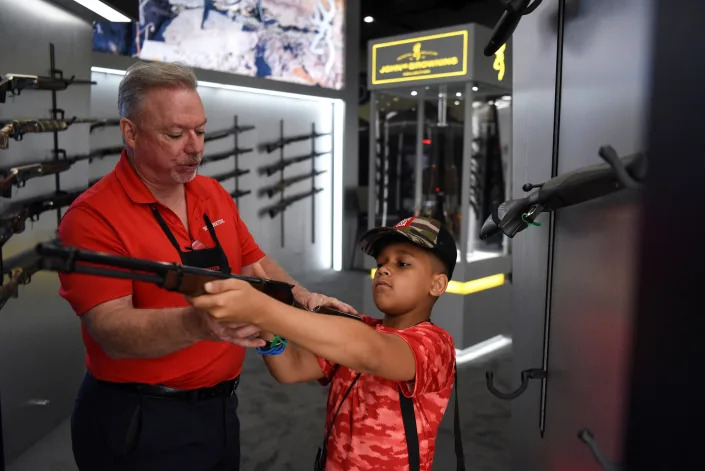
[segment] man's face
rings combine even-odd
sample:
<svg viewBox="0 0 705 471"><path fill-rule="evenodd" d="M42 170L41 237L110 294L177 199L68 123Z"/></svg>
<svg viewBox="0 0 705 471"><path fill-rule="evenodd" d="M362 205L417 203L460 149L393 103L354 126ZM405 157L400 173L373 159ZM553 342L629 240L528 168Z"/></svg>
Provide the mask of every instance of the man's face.
<svg viewBox="0 0 705 471"><path fill-rule="evenodd" d="M154 88L146 92L135 119L128 121L121 127L127 144L133 151L133 163L139 175L154 185L169 185L186 183L196 176L204 147L204 137L206 120L205 113L200 97L196 91L185 88Z"/></svg>
<svg viewBox="0 0 705 471"><path fill-rule="evenodd" d="M373 282L373 299L378 309L388 315L400 315L419 307L420 303L427 302L432 287L433 273L433 266L430 254L422 249L410 243L400 242L389 244L382 249L376 258L377 268Z"/></svg>

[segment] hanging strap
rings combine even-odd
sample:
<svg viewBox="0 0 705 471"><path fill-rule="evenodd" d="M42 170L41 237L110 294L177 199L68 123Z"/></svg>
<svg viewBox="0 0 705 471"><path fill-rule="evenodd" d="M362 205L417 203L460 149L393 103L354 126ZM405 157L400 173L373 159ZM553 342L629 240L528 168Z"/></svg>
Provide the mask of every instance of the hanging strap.
<svg viewBox="0 0 705 471"><path fill-rule="evenodd" d="M329 438L336 418L340 409L346 398L359 378L362 373L358 373L350 385L347 389L340 401L336 410L329 424L323 444L324 449L327 444Z"/></svg>
<svg viewBox="0 0 705 471"><path fill-rule="evenodd" d="M418 471L420 468L420 455L413 401L413 398L406 397L402 392L401 388L398 388L402 416L409 457L409 467L410 471ZM457 465L457 471L466 471L460 424L459 414L458 383L457 369L454 364L455 384L454 427L455 450Z"/></svg>
<svg viewBox="0 0 705 471"><path fill-rule="evenodd" d="M159 212L156 204L150 204L149 206L153 213L158 223L170 241L173 246L180 254L181 252L180 248L176 239Z"/></svg>

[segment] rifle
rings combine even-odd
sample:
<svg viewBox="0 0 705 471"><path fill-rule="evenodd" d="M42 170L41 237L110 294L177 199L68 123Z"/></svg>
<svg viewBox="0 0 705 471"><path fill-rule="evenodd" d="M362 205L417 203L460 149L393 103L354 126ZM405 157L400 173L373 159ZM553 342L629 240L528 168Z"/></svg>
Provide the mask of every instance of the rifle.
<svg viewBox="0 0 705 471"><path fill-rule="evenodd" d="M275 163L265 167L260 167L260 173L265 173L270 176L277 171L281 170L295 163L301 162L309 159L318 157L322 155L329 154L330 150L325 152L311 152L311 153L295 157L287 158Z"/></svg>
<svg viewBox="0 0 705 471"><path fill-rule="evenodd" d="M18 188L24 186L27 180L32 178L59 173L69 169L73 163L67 160L59 161L36 163L0 170L0 174L3 176L0 180L0 196L7 198L11 198L11 188L14 183Z"/></svg>
<svg viewBox="0 0 705 471"><path fill-rule="evenodd" d="M286 198L278 204L274 205L264 208L260 211L260 214L269 213L270 218L274 218L278 214L283 211L289 206L295 202L316 194L324 190L320 188L315 188L307 192L299 194Z"/></svg>
<svg viewBox="0 0 705 471"><path fill-rule="evenodd" d="M251 190L238 190L230 193L231 197L235 199L246 195L251 193Z"/></svg>
<svg viewBox="0 0 705 471"><path fill-rule="evenodd" d="M312 132L310 133L284 138L274 142L262 144L261 148L266 150L267 153L270 153L279 148L291 143L305 140L322 136L330 135L333 133L322 133Z"/></svg>
<svg viewBox="0 0 705 471"><path fill-rule="evenodd" d="M52 194L40 196L13 204L5 211L0 216L0 249L12 235L23 232L26 226L26 220L37 221L40 214L53 209L58 209L70 205L83 191L83 190L72 192L56 192Z"/></svg>
<svg viewBox="0 0 705 471"><path fill-rule="evenodd" d="M209 281L232 278L247 282L256 289L281 302L302 309L307 309L294 299L292 291L293 285L280 281L225 273L218 271L186 266L176 263L161 262L102 253L53 243L39 243L35 249L39 262L40 269L68 273L79 273L140 281L155 284L167 290L181 293L187 296L197 296L205 294L204 285ZM311 311L327 314L347 317L359 320L359 316L320 306Z"/></svg>
<svg viewBox="0 0 705 471"><path fill-rule="evenodd" d="M62 78L46 77L33 75L7 74L0 79L0 103L6 102L6 94L19 95L21 91L25 89L48 90L56 91L65 90L70 84L96 84L97 82L86 80L78 80L73 77L66 79Z"/></svg>
<svg viewBox="0 0 705 471"><path fill-rule="evenodd" d="M495 206L480 230L480 238L484 240L500 231L510 238L529 226L541 212L550 211L577 204L609 194L622 189L640 189L646 174L647 166L645 154L641 153L630 155L620 158L611 146L602 146L598 153L607 163L589 166L553 178L540 185L533 185L528 183L523 186L524 192L538 187L528 197L507 201Z"/></svg>
<svg viewBox="0 0 705 471"><path fill-rule="evenodd" d="M235 169L235 170L216 175L211 177L212 178L220 182L246 174L251 171L248 169Z"/></svg>
<svg viewBox="0 0 705 471"><path fill-rule="evenodd" d="M71 157L66 157L59 160L61 162L70 162L71 164L75 163L79 161L88 160L89 163L97 159L103 158L107 156L112 155L121 154L124 147L123 145L111 147L96 149L91 151L87 154L83 154Z"/></svg>
<svg viewBox="0 0 705 471"><path fill-rule="evenodd" d="M18 297L18 289L19 285L26 285L31 281L31 277L40 269L40 260L34 247L9 258L4 263L3 271L0 275L0 310L4 306L9 299ZM4 280L7 274L8 279Z"/></svg>
<svg viewBox="0 0 705 471"><path fill-rule="evenodd" d="M314 171L310 173L291 177L283 180L277 184L262 188L259 192L261 196L266 193L270 199L274 194L282 191L293 184L316 176L327 172L324 170L320 170L318 171Z"/></svg>
<svg viewBox="0 0 705 471"><path fill-rule="evenodd" d="M204 142L208 142L226 137L237 133L238 134L247 131L255 129L255 126L251 125L245 126L237 126L227 129L219 131L212 132L205 135Z"/></svg>
<svg viewBox="0 0 705 471"><path fill-rule="evenodd" d="M73 118L68 120L64 119L37 119L15 120L5 123L0 130L0 149L6 149L9 144L9 138L12 137L19 142L26 133L44 133L67 130L70 125L77 123L88 123L96 121L92 119L81 119Z"/></svg>
<svg viewBox="0 0 705 471"><path fill-rule="evenodd" d="M201 164L205 163L218 161L223 160L232 156L240 155L248 153L253 151L255 149L249 148L235 148L235 149L228 151L210 155L208 156L204 156L201 160Z"/></svg>
<svg viewBox="0 0 705 471"><path fill-rule="evenodd" d="M90 126L89 132L92 133L96 129L111 126L120 126L121 118L110 118L108 119L103 119L97 120L92 124Z"/></svg>

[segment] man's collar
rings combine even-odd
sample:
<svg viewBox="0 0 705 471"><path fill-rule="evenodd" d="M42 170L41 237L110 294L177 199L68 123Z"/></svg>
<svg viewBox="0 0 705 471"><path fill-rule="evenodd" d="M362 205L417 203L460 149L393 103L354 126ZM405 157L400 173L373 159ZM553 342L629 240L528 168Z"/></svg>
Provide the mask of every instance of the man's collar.
<svg viewBox="0 0 705 471"><path fill-rule="evenodd" d="M126 150L124 148L115 170L116 176L119 182L132 202L138 204L148 204L157 203L157 200L139 176L127 158ZM203 201L208 199L209 195L207 189L202 186L201 180L197 177L185 184L187 198L193 201Z"/></svg>

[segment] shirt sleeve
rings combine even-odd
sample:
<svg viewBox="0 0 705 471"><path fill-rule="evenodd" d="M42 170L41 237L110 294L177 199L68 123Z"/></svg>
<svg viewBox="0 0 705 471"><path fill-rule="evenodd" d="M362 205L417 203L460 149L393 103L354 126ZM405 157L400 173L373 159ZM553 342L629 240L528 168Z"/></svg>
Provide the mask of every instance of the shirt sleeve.
<svg viewBox="0 0 705 471"><path fill-rule="evenodd" d="M316 356L317 359L323 373L323 378L318 379L319 384L325 386L329 384L333 377L337 366L337 364L323 358Z"/></svg>
<svg viewBox="0 0 705 471"><path fill-rule="evenodd" d="M127 255L126 250L108 221L103 218L99 213L87 206L81 205L70 208L64 215L58 229L58 236L63 245L77 247L83 249L118 255ZM105 302L132 294L132 281L128 280L91 275L59 273L60 285L60 295L70 303L77 315L81 315L92 308Z"/></svg>
<svg viewBox="0 0 705 471"><path fill-rule="evenodd" d="M233 199L229 197L234 212L239 241L241 247L242 261L242 266L246 266L256 262L263 258L266 254L261 250L250 233L245 223L241 218Z"/></svg>
<svg viewBox="0 0 705 471"><path fill-rule="evenodd" d="M454 379L455 350L452 338L446 331L432 324L425 323L402 330L390 329L389 330L382 328L385 332L394 334L402 338L409 346L414 354L415 362L415 377L414 381L400 383L401 390L408 398L423 394L441 391Z"/></svg>

